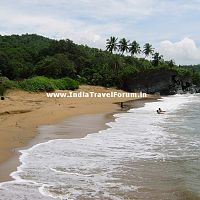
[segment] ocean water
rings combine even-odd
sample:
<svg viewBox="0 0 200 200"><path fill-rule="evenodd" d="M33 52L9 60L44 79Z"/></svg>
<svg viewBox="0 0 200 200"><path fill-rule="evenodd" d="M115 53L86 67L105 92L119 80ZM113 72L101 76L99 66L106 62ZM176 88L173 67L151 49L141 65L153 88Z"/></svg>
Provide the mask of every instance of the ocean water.
<svg viewBox="0 0 200 200"><path fill-rule="evenodd" d="M144 107L130 110L126 113L115 114L116 120L108 124L110 128L87 136L80 139L59 139L36 145L29 149L21 151L22 154L20 158L22 164L19 166L17 171L11 174L14 180L0 184L0 200L49 200L53 199L70 200L127 200L131 199L144 200L200 200L200 95L177 95L175 96L166 97L156 102L146 103ZM159 115L155 112L158 107L167 110L165 114Z"/></svg>

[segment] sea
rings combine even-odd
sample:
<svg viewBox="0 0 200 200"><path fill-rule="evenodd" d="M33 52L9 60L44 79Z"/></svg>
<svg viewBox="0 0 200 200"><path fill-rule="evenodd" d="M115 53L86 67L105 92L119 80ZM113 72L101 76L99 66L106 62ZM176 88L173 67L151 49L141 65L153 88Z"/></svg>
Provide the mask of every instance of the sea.
<svg viewBox="0 0 200 200"><path fill-rule="evenodd" d="M109 128L96 133L90 134L83 138L75 139L58 139L35 145L29 149L21 150L21 154L20 158L21 164L16 171L11 174L14 180L0 184L0 199L3 200L110 200L200 200L200 95L196 94L186 94L165 97L154 102L145 103L144 107L131 109L127 112L114 115L115 121L108 123ZM157 114L156 111L159 107L166 111L165 114Z"/></svg>

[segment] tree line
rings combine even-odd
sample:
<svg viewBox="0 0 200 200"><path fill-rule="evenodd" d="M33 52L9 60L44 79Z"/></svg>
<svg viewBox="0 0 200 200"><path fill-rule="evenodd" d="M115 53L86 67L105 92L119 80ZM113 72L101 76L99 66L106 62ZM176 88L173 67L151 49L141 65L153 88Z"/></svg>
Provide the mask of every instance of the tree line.
<svg viewBox="0 0 200 200"><path fill-rule="evenodd" d="M60 79L68 77L82 83L110 87L112 86L121 87L128 76L136 76L146 71L158 70L161 68L173 69L186 75L192 75L193 72L189 69L178 66L172 61L165 61L159 53L155 52L151 44L146 43L142 49L136 41L130 42L124 38L118 41L117 37L112 37L108 39L105 45L106 46L106 50L88 47L87 45L79 45L68 39L64 40L56 40L33 34L26 34L22 35L0 36L0 73L4 76L8 77L9 79L19 81L37 76L43 76L55 79ZM146 56L143 58L136 56L142 53ZM200 80L197 74L195 74L196 80ZM152 60L145 59L150 56L152 56ZM115 52L121 52L118 54Z"/></svg>

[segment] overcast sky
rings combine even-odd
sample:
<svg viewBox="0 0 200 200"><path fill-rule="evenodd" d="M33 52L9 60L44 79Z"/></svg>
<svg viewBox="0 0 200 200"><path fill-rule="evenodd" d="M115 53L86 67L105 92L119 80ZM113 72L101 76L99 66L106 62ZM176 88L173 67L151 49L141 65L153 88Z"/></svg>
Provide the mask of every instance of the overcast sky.
<svg viewBox="0 0 200 200"><path fill-rule="evenodd" d="M35 33L57 39L66 38L70 39L77 43L86 44L93 47L105 48L105 40L111 36L115 36L120 38L124 37L131 40L137 40L142 46L146 42L153 44L157 51L164 55L164 59L174 59L177 64L200 64L200 0L1 0L0 5L0 35L31 33Z"/></svg>

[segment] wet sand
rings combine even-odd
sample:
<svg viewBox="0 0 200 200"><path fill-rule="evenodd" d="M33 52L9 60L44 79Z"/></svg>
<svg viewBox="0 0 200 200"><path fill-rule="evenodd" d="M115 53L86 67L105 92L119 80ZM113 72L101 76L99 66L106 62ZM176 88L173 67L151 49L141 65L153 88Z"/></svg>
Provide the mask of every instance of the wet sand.
<svg viewBox="0 0 200 200"><path fill-rule="evenodd" d="M18 150L26 149L36 144L44 142L55 139L67 139L80 138L84 137L88 134L97 132L106 128L107 128L106 123L112 121L113 119L113 115L108 113L106 114L92 114L70 117L61 122L57 124L51 125L47 125L41 126L37 128L37 133L38 133L25 147L17 148L14 150L15 152L14 156L13 156L8 160L0 165L0 182L3 182L8 181L13 179L9 176L11 172L16 171L17 166L21 165L20 164L19 158L20 154L19 154ZM87 125L90 124L90 126Z"/></svg>
<svg viewBox="0 0 200 200"><path fill-rule="evenodd" d="M45 93L40 93L36 94L19 91L12 91L7 94L7 99L0 104L0 182L11 180L9 174L13 171L15 171L17 166L19 166L19 155L18 150L20 149L27 148L35 144L53 139L66 138L66 139L83 137L90 133L93 133L106 128L105 123L113 120L113 113L122 111L117 102L131 101L138 99L124 98L76 98L66 99L62 98L56 99L46 97ZM83 86L78 90L83 91L87 91L104 92L113 91L124 92L114 89L106 89L101 87L87 86ZM135 101L135 106L141 105L143 101ZM129 103L127 103L123 111L130 107ZM56 130L54 125L54 130L50 124L57 124ZM45 133L48 128L48 135L43 134ZM149 97L155 99L156 97L151 96Z"/></svg>

